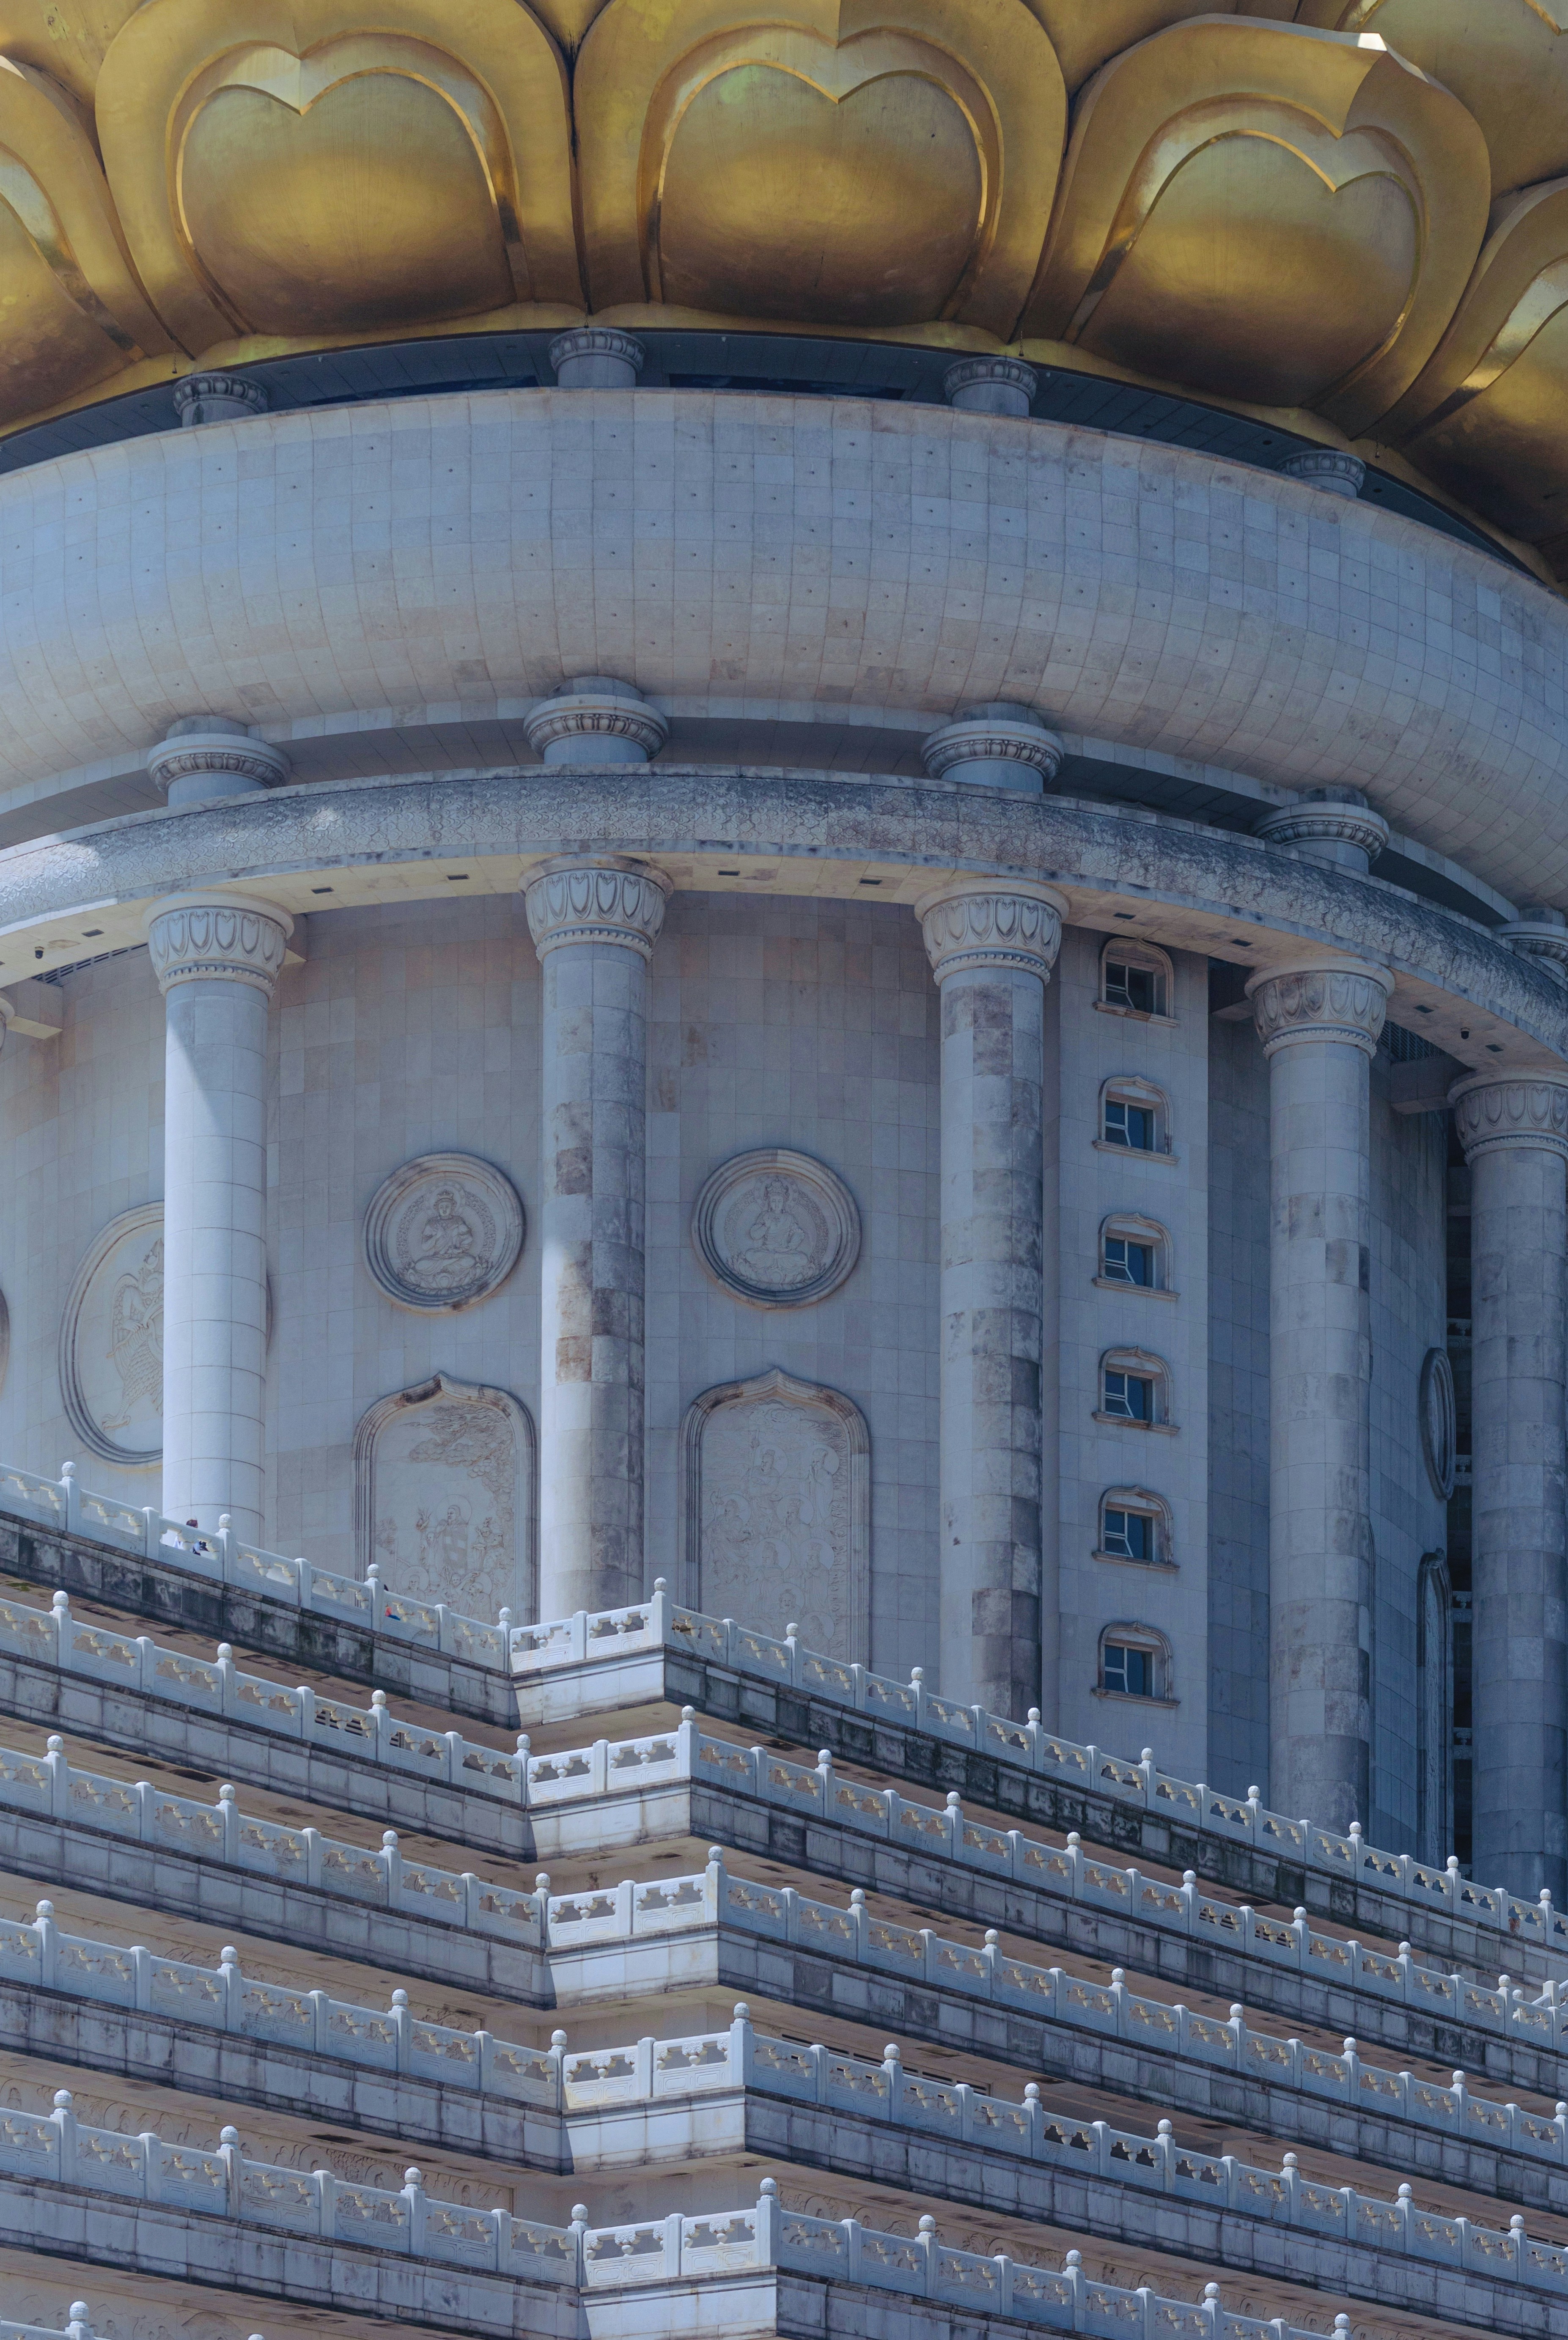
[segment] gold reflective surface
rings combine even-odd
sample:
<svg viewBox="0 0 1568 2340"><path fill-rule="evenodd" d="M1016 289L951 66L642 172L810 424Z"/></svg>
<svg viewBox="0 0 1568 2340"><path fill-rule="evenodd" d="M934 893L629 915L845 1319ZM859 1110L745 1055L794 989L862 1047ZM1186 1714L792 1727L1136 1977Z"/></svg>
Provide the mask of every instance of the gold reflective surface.
<svg viewBox="0 0 1568 2340"><path fill-rule="evenodd" d="M613 317L620 322L883 334L954 349L1004 350L1206 399L1369 452L1556 562L1568 548L1568 0L0 0L0 431L189 367L368 340Z"/></svg>

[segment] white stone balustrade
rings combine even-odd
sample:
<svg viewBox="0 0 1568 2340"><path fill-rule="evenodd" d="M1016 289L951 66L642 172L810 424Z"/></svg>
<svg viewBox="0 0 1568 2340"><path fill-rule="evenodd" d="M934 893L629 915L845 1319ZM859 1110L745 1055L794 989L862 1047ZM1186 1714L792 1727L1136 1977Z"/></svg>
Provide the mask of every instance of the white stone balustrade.
<svg viewBox="0 0 1568 2340"><path fill-rule="evenodd" d="M394 1715L379 1690L367 1708L245 1672L235 1665L230 1645L220 1642L214 1661L73 1617L67 1594L57 1591L48 1611L12 1600L0 1601L0 1651L65 1672L285 1738L511 1804L527 1803L528 1740L521 1734L516 1754L467 1740L459 1731L434 1731Z"/></svg>
<svg viewBox="0 0 1568 2340"><path fill-rule="evenodd" d="M0 2174L85 2191L534 2280L584 2284L624 2279L630 2255L610 2239L626 2229L560 2228L428 2196L416 2168L396 2193L338 2176L329 2169L303 2170L248 2159L233 2127L224 2127L214 2149L168 2144L150 2130L134 2136L79 2126L69 2090L59 2090L47 2116L10 2110L0 2124ZM1530 2236L1517 2214L1505 2233L1419 2207L1407 2183L1394 2200L1304 2178L1290 2153L1277 2173L1176 2146L1168 2119L1152 2138L1095 2121L1079 2123L977 2096L947 2089L954 2136L973 2135L1088 2178L1294 2229L1350 2247L1426 2262L1549 2296L1568 2296L1568 2248ZM675 2214L665 2220L664 2275L679 2277L695 2258L752 2245L775 2249L776 2196L764 2196L756 2208L693 2220ZM879 2078L888 2107L939 2084L911 2081L888 2065L855 2067L843 2058L844 2079ZM796 2049L796 2092L817 2102L819 2078L812 2050ZM863 2116L876 2101L875 2088L854 2093ZM654 2273L642 2251L633 2280ZM781 2052L774 2077L790 2077Z"/></svg>
<svg viewBox="0 0 1568 2340"><path fill-rule="evenodd" d="M546 2050L415 2017L402 1988L384 2010L332 1999L327 1992L258 1982L243 1974L236 1951L226 1949L217 1968L174 1959L144 1946L112 1944L62 1932L46 1899L33 1920L0 1920L0 1984L9 1982L254 2040L563 2115L743 2087L823 2105L853 2105L868 2117L1035 2156L1049 2116L1031 2084L1020 2103L907 2074L893 2050L878 2065L820 2045L805 2047L757 2033L741 2006L726 2030L568 2052L564 2032ZM1447 2087L1364 2060L1351 2039L1341 2055L1249 2027L1238 2007L1226 2022L1132 1992L1119 1973L1108 1987L1057 1968L1025 1968L997 1954L991 1960L992 1978L1015 1992L1022 1976L1033 2013L1057 2028L1136 2047L1500 2152L1568 2169L1568 2102L1552 2118L1472 2091L1459 2073Z"/></svg>
<svg viewBox="0 0 1568 2340"><path fill-rule="evenodd" d="M500 1937L514 1948L541 1947L541 1896L402 1858L395 1830L384 1830L380 1849L340 1841L310 1827L295 1829L244 1814L226 1782L213 1805L169 1794L146 1781L133 1782L72 1768L56 1734L40 1757L0 1746L0 1808L42 1816L169 1853L233 1866L252 1874L442 1925Z"/></svg>
<svg viewBox="0 0 1568 2340"><path fill-rule="evenodd" d="M1060 1846L967 1818L956 1793L938 1808L839 1777L829 1758L809 1769L770 1751L704 1736L689 1715L674 1731L519 1759L518 1784L530 1810L686 1781L705 1782L1067 1901L1114 1912L1126 1919L1403 2004L1503 2033L1515 2026L1512 1995L1417 1964L1405 1944L1395 1953L1312 1930L1303 1911L1289 1922L1204 1893L1190 1870L1180 1886L1086 1852L1076 1831ZM58 1819L188 1851L430 1917L434 1902L452 1924L474 1923L464 1911L527 1906L531 1898L474 1878L403 1862L389 1829L380 1852L240 1814L231 1788L211 1807L138 1783L72 1770L56 1736L42 1758L0 1747L0 1807L45 1811ZM1523 2008L1519 2027L1545 2047L1558 2041L1557 1986ZM631 1930L620 1913L629 1884L588 1896L617 1932ZM936 1980L980 1954L943 1944ZM763 1896L749 1908L794 1890L732 1882L730 1896ZM1568 1993L1563 1994L1562 2038L1568 2043Z"/></svg>
<svg viewBox="0 0 1568 2340"><path fill-rule="evenodd" d="M940 1740L1040 1776L1124 1802L1227 1844L1246 1844L1326 1876L1360 1885L1498 1937L1494 1955L1568 1981L1568 1916L1545 1895L1533 1902L1464 1878L1452 1856L1444 1869L1370 1845L1356 1824L1346 1836L1270 1811L1255 1794L1240 1798L1159 1771L1148 1749L1138 1762L1046 1730L1034 1710L1023 1723L938 1697L917 1676L907 1684L727 1620L711 1618L672 1602L661 1581L644 1601L529 1624L492 1626L382 1587L373 1569L363 1582L243 1544L225 1531L192 1540L185 1526L80 1490L69 1463L58 1482L0 1465L0 1503L7 1511L63 1530L80 1532L323 1614L361 1621L378 1633L441 1649L477 1664L500 1664L509 1639L513 1676L540 1681L589 1663L612 1666L666 1650L696 1657ZM154 1522L161 1522L164 1541L150 1536Z"/></svg>
<svg viewBox="0 0 1568 2340"><path fill-rule="evenodd" d="M809 1650L796 1638L771 1638L731 1620L710 1618L670 1602L661 1582L641 1604L513 1627L511 1641L513 1675L547 1684L550 1675L596 1662L610 1668L666 1649L809 1694L811 1699L931 1736L1045 1778L1138 1807L1184 1830L1197 1830L1227 1844L1247 1844L1332 1879L1354 1882L1498 1936L1497 1950L1568 1981L1568 1910L1557 1910L1545 1893L1535 1902L1472 1882L1451 1856L1444 1869L1368 1844L1356 1823L1346 1835L1277 1815L1252 1793L1243 1799L1159 1771L1148 1749L1136 1762L1047 1730L1034 1710L1025 1723L940 1698L926 1689L918 1669L908 1685Z"/></svg>
<svg viewBox="0 0 1568 2340"><path fill-rule="evenodd" d="M916 2297L953 2301L970 2310L1097 2340L1142 2340L1156 2332L1174 2340L1322 2340L1299 2326L1229 2313L1212 2282L1200 2303L1166 2298L1146 2286L1131 2292L1085 2275L1079 2251L1069 2249L1060 2270L943 2246L928 2216L914 2237L884 2233L852 2219L827 2220L783 2208L772 2179L763 2179L756 2207L595 2228L578 2216L564 2229L521 2220L505 2211L474 2212L426 2195L417 2169L397 2193L354 2185L323 2171L305 2174L245 2159L229 2129L213 2155L76 2127L68 2102L36 2121L43 2150L64 2153L67 2127L74 2149L84 2139L146 2147L140 2175L181 2188L174 2207L199 2209L197 2162L213 2165L210 2187L239 2192L238 2217L254 2216L261 2205L242 2191L247 2176L281 2196L278 2209L256 2222L287 2229L291 2209L298 2230L474 2267L487 2242L515 2262L498 2270L587 2291L686 2281L776 2268ZM83 2304L65 2331L0 2321L0 2340L94 2340ZM1344 2315L1335 2317L1335 2340L1350 2331Z"/></svg>

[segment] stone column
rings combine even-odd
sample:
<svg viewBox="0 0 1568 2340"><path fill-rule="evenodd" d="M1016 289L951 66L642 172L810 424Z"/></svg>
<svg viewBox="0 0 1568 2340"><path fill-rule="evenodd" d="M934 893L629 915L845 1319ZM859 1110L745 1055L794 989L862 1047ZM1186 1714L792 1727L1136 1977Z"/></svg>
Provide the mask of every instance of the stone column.
<svg viewBox="0 0 1568 2340"><path fill-rule="evenodd" d="M1369 1067L1384 1020L1390 977L1372 966L1327 953L1255 975L1246 987L1271 1072L1270 1434L1270 1801L1277 1810L1342 1831L1368 1814L1370 1721L1370 1526Z"/></svg>
<svg viewBox="0 0 1568 2340"><path fill-rule="evenodd" d="M164 1137L164 1445L163 1507L166 1515L213 1528L226 1511L243 1539L259 1542L263 1527L266 1348L265 1188L268 1008L293 922L287 912L265 901L215 891L171 897L150 913L147 930L151 958L167 1004Z"/></svg>
<svg viewBox="0 0 1568 2340"><path fill-rule="evenodd" d="M915 905L941 997L941 1155L939 1525L940 1673L943 1694L1020 1719L1042 1701L1043 1638L1055 1639L1055 1607L1042 1616L1042 1100L1044 994L1059 946L1065 898L1037 881L961 878L929 892Z"/></svg>
<svg viewBox="0 0 1568 2340"><path fill-rule="evenodd" d="M1568 1569L1565 1560L1565 1308L1568 1304L1568 1079L1481 1077L1458 1082L1452 1094L1459 1135L1472 1175L1472 1281L1474 1870L1478 1879L1533 1899L1545 1886L1560 1906L1568 1896Z"/></svg>
<svg viewBox="0 0 1568 2340"><path fill-rule="evenodd" d="M563 858L545 864L525 883L528 918L543 972L541 1145L541 1615L550 1617L621 1605L641 1597L644 1381L646 975L672 884L660 870L621 857Z"/></svg>

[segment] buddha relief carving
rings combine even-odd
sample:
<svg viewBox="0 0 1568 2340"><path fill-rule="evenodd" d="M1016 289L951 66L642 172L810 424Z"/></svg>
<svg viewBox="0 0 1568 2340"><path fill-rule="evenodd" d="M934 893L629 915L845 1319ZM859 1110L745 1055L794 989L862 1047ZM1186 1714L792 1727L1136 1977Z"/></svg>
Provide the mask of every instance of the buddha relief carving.
<svg viewBox="0 0 1568 2340"><path fill-rule="evenodd" d="M455 1152L421 1156L402 1165L378 1187L365 1215L364 1240L366 1264L383 1291L402 1307L451 1313L476 1304L496 1292L510 1274L522 1249L525 1224L521 1203L505 1175L478 1157Z"/></svg>
<svg viewBox="0 0 1568 2340"><path fill-rule="evenodd" d="M861 1241L858 1214L849 1191L832 1171L811 1157L785 1149L759 1149L734 1157L716 1170L701 1190L693 1212L691 1240L707 1272L729 1293L757 1307L789 1308L813 1304L839 1288L855 1270Z"/></svg>

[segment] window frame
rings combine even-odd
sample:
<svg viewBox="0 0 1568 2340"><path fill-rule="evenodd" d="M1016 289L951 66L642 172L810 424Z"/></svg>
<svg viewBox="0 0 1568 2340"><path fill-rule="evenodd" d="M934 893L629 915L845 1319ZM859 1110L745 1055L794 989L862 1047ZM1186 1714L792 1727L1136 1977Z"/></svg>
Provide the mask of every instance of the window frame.
<svg viewBox="0 0 1568 2340"><path fill-rule="evenodd" d="M1099 1228L1097 1270L1093 1281L1098 1288L1146 1297L1173 1300L1177 1296L1171 1284L1171 1240L1168 1230L1160 1223L1136 1212L1118 1211L1107 1214ZM1111 1241L1130 1242L1143 1245L1153 1252L1154 1282L1147 1284L1136 1284L1111 1274L1107 1250Z"/></svg>
<svg viewBox="0 0 1568 2340"><path fill-rule="evenodd" d="M1176 969L1168 955L1158 946L1140 937L1112 937L1107 939L1100 952L1095 1006L1098 1011L1145 1024L1173 1026L1178 1021L1174 1012ZM1165 1005L1153 1009L1144 1009L1109 996L1109 968L1113 963L1154 975Z"/></svg>
<svg viewBox="0 0 1568 2340"><path fill-rule="evenodd" d="M1180 1702L1176 1691L1173 1654L1169 1639L1163 1631L1140 1621L1117 1620L1102 1627L1097 1645L1097 1679L1093 1695L1105 1700L1116 1700L1140 1705L1178 1706ZM1107 1655L1112 1649L1140 1652L1151 1659L1151 1687L1146 1692L1131 1691L1113 1684L1107 1678Z"/></svg>
<svg viewBox="0 0 1568 2340"><path fill-rule="evenodd" d="M1100 1085L1094 1145L1126 1161L1174 1164L1177 1158L1172 1149L1170 1103L1165 1090L1140 1075L1125 1074L1108 1077ZM1148 1111L1153 1116L1155 1144L1149 1149L1126 1145L1107 1135L1108 1109L1116 1104Z"/></svg>
<svg viewBox="0 0 1568 2340"><path fill-rule="evenodd" d="M1176 1570L1174 1521L1169 1502L1146 1488L1126 1485L1107 1486L1100 1495L1097 1514L1097 1535L1093 1559L1116 1566L1146 1568L1163 1572ZM1146 1556L1113 1551L1109 1546L1106 1522L1108 1512L1117 1510L1147 1519L1152 1525L1152 1552Z"/></svg>
<svg viewBox="0 0 1568 2340"><path fill-rule="evenodd" d="M1167 1362L1153 1353L1136 1346L1117 1345L1104 1350L1098 1361L1094 1421L1116 1428L1146 1433L1175 1434L1176 1426L1171 1419L1171 1377ZM1112 1412L1107 1402L1106 1377L1112 1372L1146 1383L1151 1389L1151 1411L1147 1419Z"/></svg>

